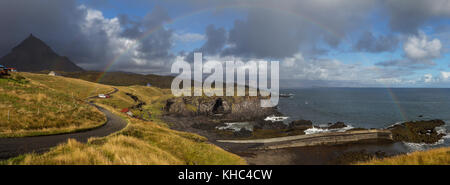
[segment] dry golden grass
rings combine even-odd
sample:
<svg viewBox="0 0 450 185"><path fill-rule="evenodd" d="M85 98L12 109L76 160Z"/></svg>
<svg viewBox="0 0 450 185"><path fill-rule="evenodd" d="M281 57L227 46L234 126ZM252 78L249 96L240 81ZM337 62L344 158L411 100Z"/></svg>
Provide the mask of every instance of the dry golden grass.
<svg viewBox="0 0 450 185"><path fill-rule="evenodd" d="M116 114L120 115L128 121L128 126L123 130L109 136L101 138L92 138L86 143L80 143L74 140L70 140L66 143L53 148L50 151L43 154L27 154L1 162L0 164L17 164L21 165L36 164L60 164L65 165L69 164L82 165L93 164L106 165L110 164L119 165L139 164L143 165L152 164L172 164L176 165L189 164L207 165L220 164L246 164L246 161L238 156L230 153L208 142L206 138L195 134L177 131L171 129L163 122L159 118L164 101L172 96L169 90L162 90L154 87L134 86L128 87L116 87L120 90L110 98L106 99L94 99L96 103ZM148 110L152 113L152 121L144 121L133 118L126 117L124 113L120 113L121 108L136 104L133 100L124 93L126 92L132 93L148 104L143 109Z"/></svg>
<svg viewBox="0 0 450 185"><path fill-rule="evenodd" d="M128 126L124 130L112 135L102 138L91 138L86 144L80 143L74 140L70 140L66 143L58 146L54 148L49 152L42 154L29 154L10 159L1 163L6 164L33 165L39 164L50 165L93 165L126 165L135 164L144 165L159 164L182 165L186 164L200 165L227 164L231 165L236 164L246 164L245 160L218 147L207 142L206 138L194 134L176 131L170 129L163 125L151 122L146 122L130 118Z"/></svg>
<svg viewBox="0 0 450 185"><path fill-rule="evenodd" d="M445 148L440 148L423 151L419 151L408 154L395 156L381 159L374 159L370 161L366 162L359 163L357 164L364 165L450 165L450 147L443 147Z"/></svg>
<svg viewBox="0 0 450 185"><path fill-rule="evenodd" d="M27 73L14 73L9 79L0 78L0 137L14 137L44 135L64 133L83 130L97 127L105 123L106 119L102 113L95 108L81 101L81 99L90 95L89 90L95 88L95 84L74 79ZM114 89L111 87L105 87L101 84L98 88L105 92ZM69 94L70 91L75 92L79 91L84 93L79 93ZM19 80L22 75L26 79ZM83 92L81 89L87 89Z"/></svg>
<svg viewBox="0 0 450 185"><path fill-rule="evenodd" d="M91 96L95 96L99 94L102 94L113 91L113 87L111 86L95 83L73 78L69 78L60 76L51 76L43 74L39 74L22 72L19 74L30 80L34 84L54 90L74 97L79 99L83 99Z"/></svg>

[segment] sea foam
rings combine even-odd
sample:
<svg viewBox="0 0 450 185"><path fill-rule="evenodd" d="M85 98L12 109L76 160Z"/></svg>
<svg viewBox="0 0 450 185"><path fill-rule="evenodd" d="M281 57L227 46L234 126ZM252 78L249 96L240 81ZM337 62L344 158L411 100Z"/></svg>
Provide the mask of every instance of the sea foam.
<svg viewBox="0 0 450 185"><path fill-rule="evenodd" d="M344 132L353 128L354 128L353 126L349 125L346 126L346 127L334 129L321 128L317 127L310 128L304 131L306 135L311 134L323 133L334 132Z"/></svg>

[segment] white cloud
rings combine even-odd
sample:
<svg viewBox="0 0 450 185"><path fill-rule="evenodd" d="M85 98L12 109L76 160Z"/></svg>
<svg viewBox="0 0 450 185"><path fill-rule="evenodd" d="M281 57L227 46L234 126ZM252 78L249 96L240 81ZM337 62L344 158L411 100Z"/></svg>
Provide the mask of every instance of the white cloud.
<svg viewBox="0 0 450 185"><path fill-rule="evenodd" d="M305 59L301 53L296 53L293 57L289 57L285 58L282 62L282 67L280 70L280 78L289 79L312 80L343 80L345 81L358 80L362 78L368 78L368 73L365 73L366 70L370 70L368 67L357 64L347 64L335 59Z"/></svg>
<svg viewBox="0 0 450 185"><path fill-rule="evenodd" d="M375 81L383 84L398 84L402 82L403 81L399 78L377 78L379 79L375 79Z"/></svg>
<svg viewBox="0 0 450 185"><path fill-rule="evenodd" d="M433 75L431 74L424 74L422 78L423 82L428 83L435 81L433 79Z"/></svg>
<svg viewBox="0 0 450 185"><path fill-rule="evenodd" d="M100 32L104 32L107 38L107 40L103 43L103 47L108 48L107 51L110 58L107 62L112 62L113 66L112 67L113 70L126 70L141 73L157 72L161 74L170 72L170 70L161 71L161 69L168 69L169 62L165 60L156 58L148 58L142 49L144 41L137 38L122 36L123 28L118 18L117 17L109 18L104 17L102 12L98 10L89 8L81 4L78 8L86 11L86 15L80 26L83 33L89 37L93 37ZM86 68L92 68L98 63L85 63L80 65ZM160 70L158 71L150 71L152 70ZM122 67L126 65L126 68Z"/></svg>
<svg viewBox="0 0 450 185"><path fill-rule="evenodd" d="M450 80L450 72L441 71L440 74L440 80L445 81Z"/></svg>
<svg viewBox="0 0 450 185"><path fill-rule="evenodd" d="M425 60L427 61L436 58L440 57L441 49L442 49L442 45L439 39L428 40L428 39L425 33L421 32L420 32L418 36L410 36L404 44L403 48L406 55L409 59L416 60Z"/></svg>

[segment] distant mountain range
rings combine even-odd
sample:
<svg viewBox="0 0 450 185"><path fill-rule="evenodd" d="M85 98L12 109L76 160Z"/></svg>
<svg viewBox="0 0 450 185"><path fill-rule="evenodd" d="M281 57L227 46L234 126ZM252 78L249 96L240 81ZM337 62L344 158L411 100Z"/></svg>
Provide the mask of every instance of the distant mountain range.
<svg viewBox="0 0 450 185"><path fill-rule="evenodd" d="M23 41L18 45L12 49L10 53L0 58L0 64L10 67L16 68L19 71L26 71L31 72L47 70L62 71L74 72L77 71L84 71L83 69L72 62L67 57L58 55L45 43L41 40L30 34L30 36Z"/></svg>

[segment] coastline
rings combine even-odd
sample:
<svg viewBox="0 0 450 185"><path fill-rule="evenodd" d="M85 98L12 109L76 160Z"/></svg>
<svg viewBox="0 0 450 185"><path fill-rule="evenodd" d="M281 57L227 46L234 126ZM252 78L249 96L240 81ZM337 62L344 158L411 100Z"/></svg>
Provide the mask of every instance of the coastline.
<svg viewBox="0 0 450 185"><path fill-rule="evenodd" d="M237 139L239 140L252 138L255 132L246 130L243 128L237 130L229 129L219 130L218 127L223 126L227 122L233 122L243 121L252 122L254 128L266 131L268 135L261 135L266 138L270 138L293 135L306 135L305 130L313 128L327 130L332 132L339 131L368 130L364 128L356 128L350 127L341 122L327 125L326 127L313 125L305 127L305 124L312 124L310 121L300 120L293 124L288 125L276 121L272 122L267 120L268 116L272 115L283 116L278 111L274 110L278 114L262 115L251 120L243 120L241 119L231 120L230 117L217 116L213 114L172 114L166 109L166 113L163 117L163 120L168 123L171 129L199 134L207 138L209 142L225 150L238 155L246 160L248 164L257 165L267 164L280 165L291 165L314 164L318 165L337 164L352 164L367 161L376 158L382 158L405 154L412 151L407 147L404 141L397 140L387 141L389 140L370 139L352 142L348 142L337 144L330 144L313 146L291 147L272 149L263 149L264 144L258 143L230 143L218 142L218 140L227 139ZM408 124L414 124L414 122L404 122ZM430 120L431 123L437 120Z"/></svg>

